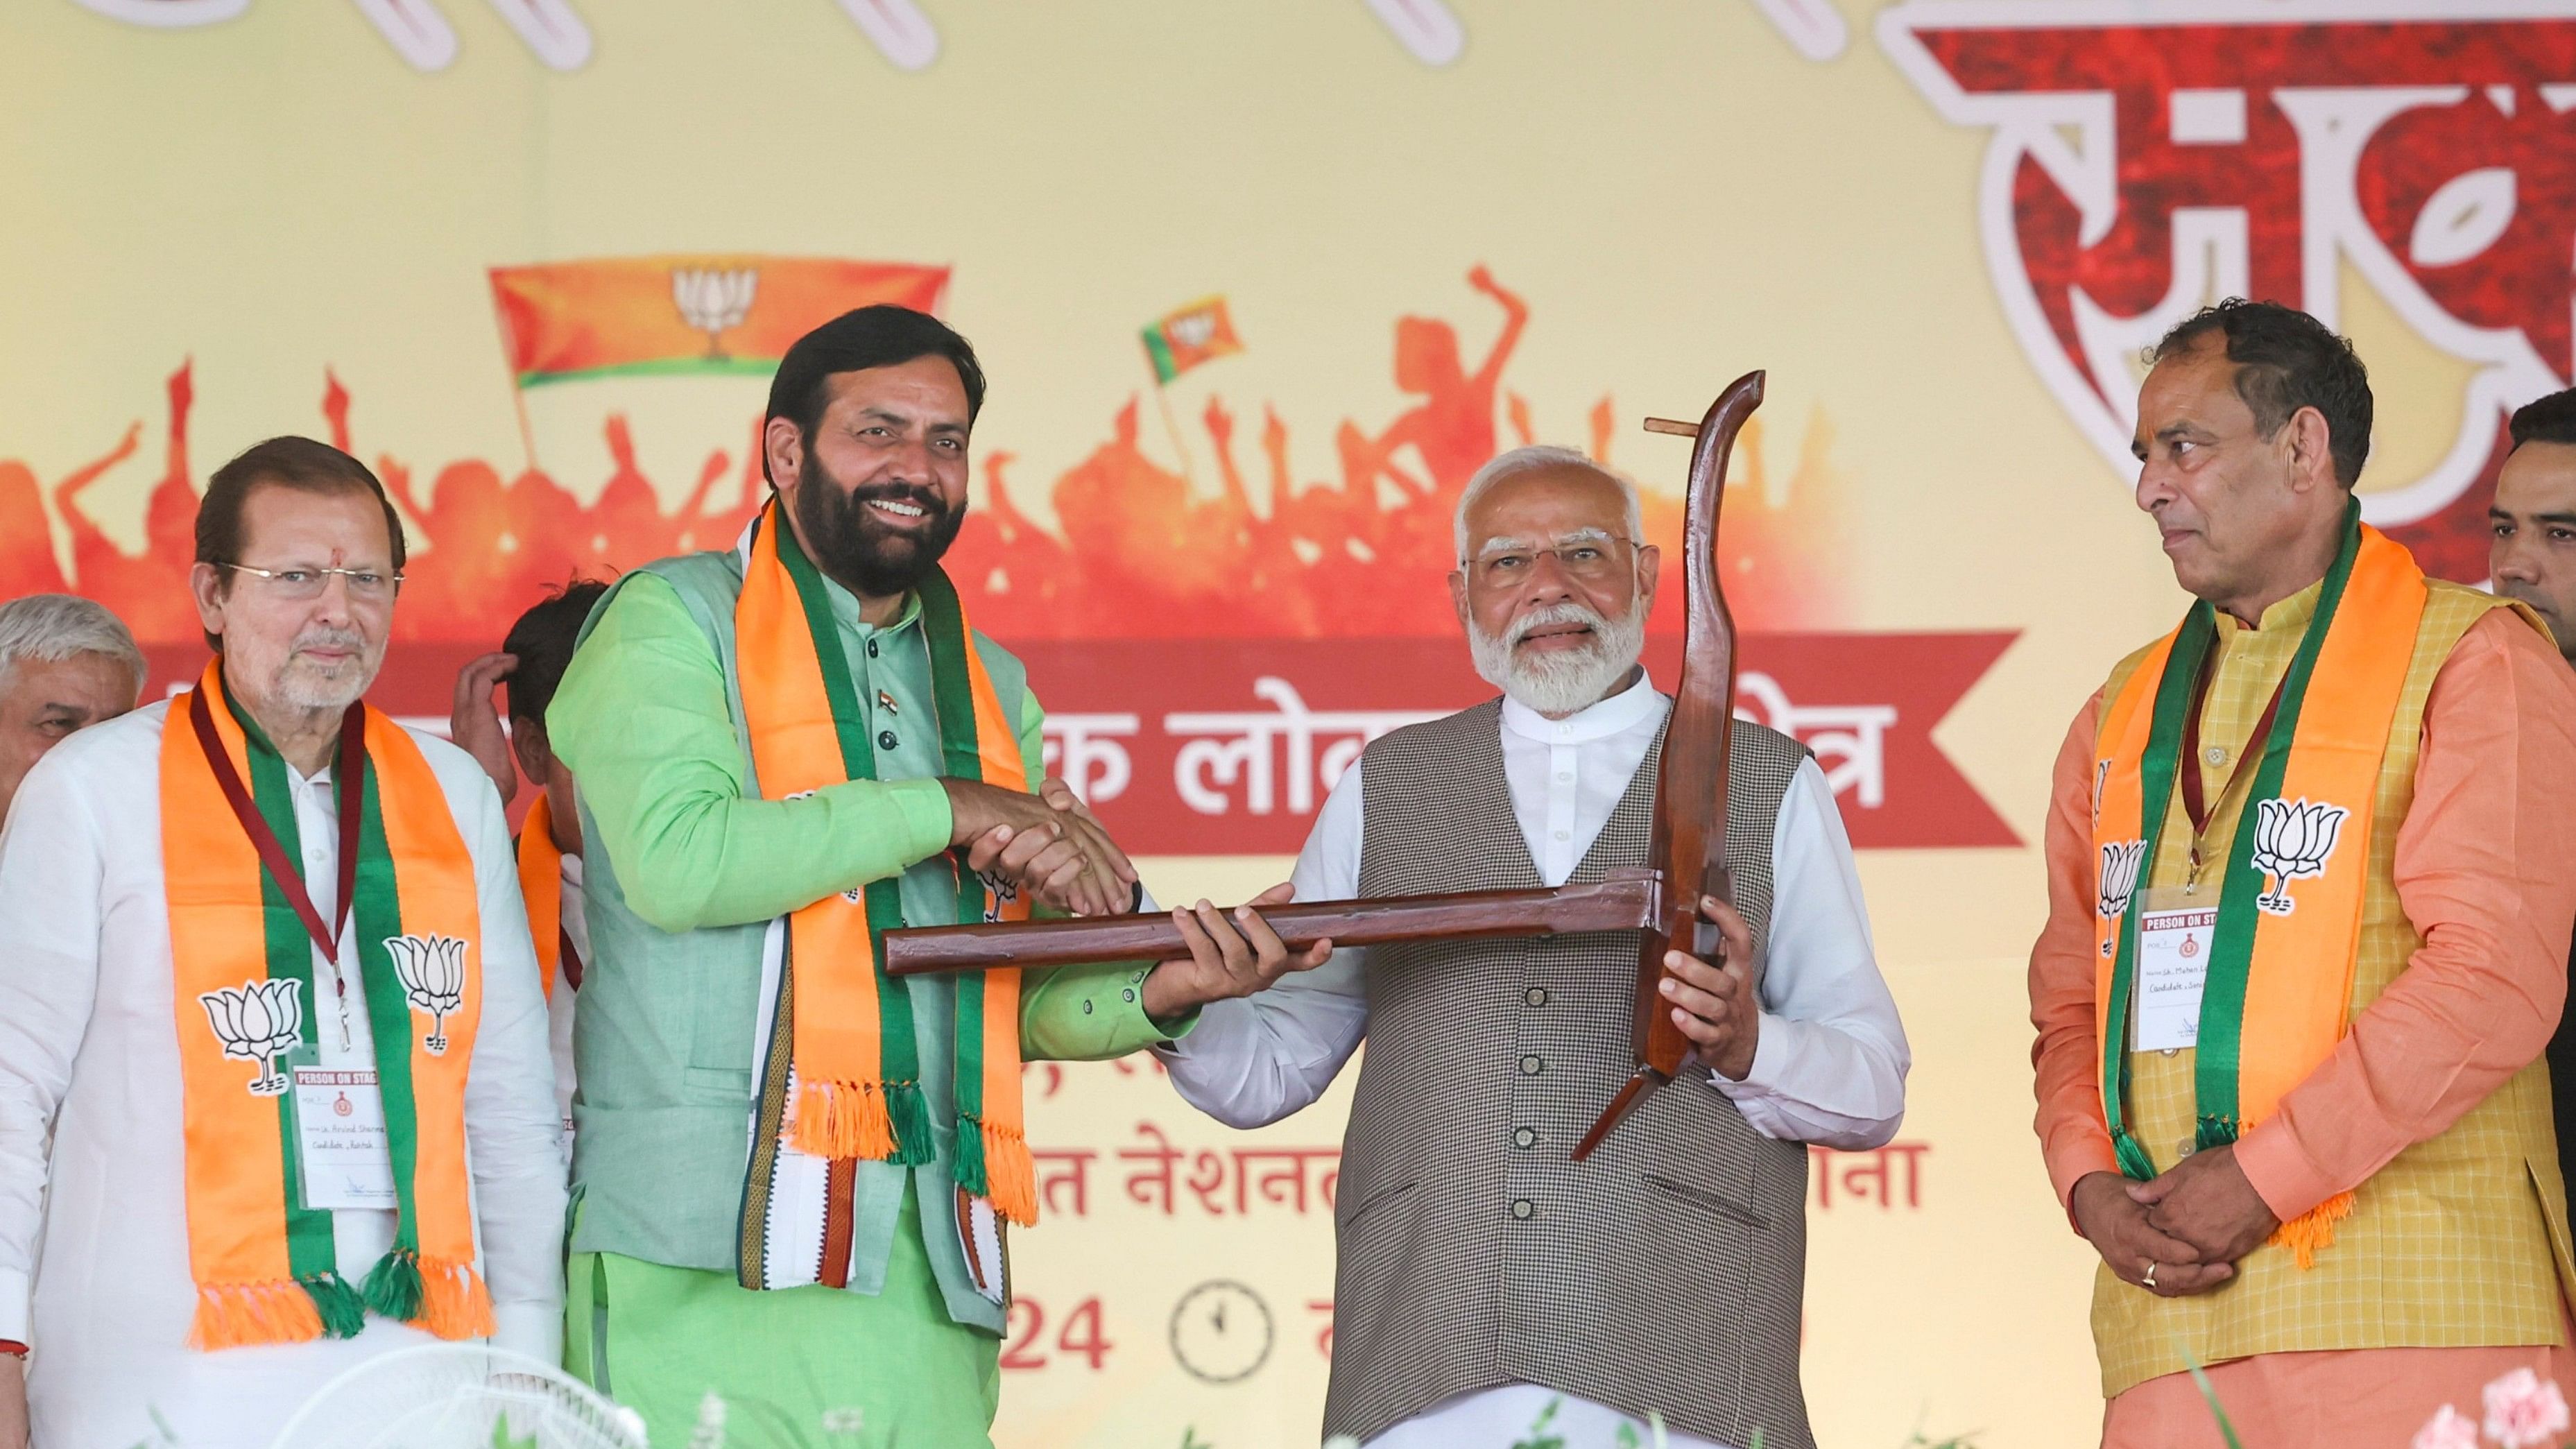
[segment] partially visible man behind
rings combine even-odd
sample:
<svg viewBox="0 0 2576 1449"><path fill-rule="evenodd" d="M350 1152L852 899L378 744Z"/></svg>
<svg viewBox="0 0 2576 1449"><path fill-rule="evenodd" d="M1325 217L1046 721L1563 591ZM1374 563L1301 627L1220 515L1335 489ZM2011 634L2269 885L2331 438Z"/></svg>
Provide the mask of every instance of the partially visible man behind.
<svg viewBox="0 0 2576 1449"><path fill-rule="evenodd" d="M582 903L582 844L572 771L553 753L544 718L590 611L610 587L603 582L577 579L524 612L506 634L502 650L470 661L458 677L451 717L451 739L483 765L505 803L515 796L520 772L541 791L522 823L516 846L519 879L547 1001L557 1100L569 1155L575 1077L572 1046L575 1005L590 947ZM496 681L505 692L507 729L493 703Z"/></svg>
<svg viewBox="0 0 2576 1449"><path fill-rule="evenodd" d="M2193 605L2175 633L2128 656L2078 715L2057 759L2046 843L2050 912L2030 964L2039 1132L2050 1177L2076 1228L2102 1255L2091 1306L2111 1446L2219 1445L2194 1369L2203 1364L2242 1441L2285 1449L2401 1442L2445 1403L2477 1405L2483 1384L2517 1369L2571 1381L2568 1230L2542 1052L2562 1005L2576 888L2576 682L2530 613L2483 592L2426 578L2403 547L2361 523L2353 491L2367 454L2374 404L2361 360L2314 317L2275 304L2232 301L2184 320L2157 345L2137 403L2138 502Z"/></svg>
<svg viewBox="0 0 2576 1449"><path fill-rule="evenodd" d="M0 604L0 821L5 821L11 801L25 775L46 752L75 731L131 711L145 682L146 663L128 630L110 611L90 600L67 594L36 594Z"/></svg>
<svg viewBox="0 0 2576 1449"><path fill-rule="evenodd" d="M439 1339L484 1339L542 1358L558 1351L564 1190L538 983L499 803L470 757L361 703L382 662L404 558L401 529L374 476L352 457L310 439L260 443L213 474L195 526L194 606L216 658L191 692L78 734L29 773L0 840L0 1336L33 1351L0 1358L0 1446L33 1438L47 1449L115 1449L174 1440L195 1449L264 1446L311 1393L362 1359Z"/></svg>
<svg viewBox="0 0 2576 1449"><path fill-rule="evenodd" d="M2496 592L2526 605L2549 624L2562 655L2576 662L2576 388L2548 395L2518 410L2509 421L2511 451L2499 474L2490 508L2492 585ZM2561 1177L2576 1182L2576 1013L2562 1012L2547 1053L2553 1089Z"/></svg>

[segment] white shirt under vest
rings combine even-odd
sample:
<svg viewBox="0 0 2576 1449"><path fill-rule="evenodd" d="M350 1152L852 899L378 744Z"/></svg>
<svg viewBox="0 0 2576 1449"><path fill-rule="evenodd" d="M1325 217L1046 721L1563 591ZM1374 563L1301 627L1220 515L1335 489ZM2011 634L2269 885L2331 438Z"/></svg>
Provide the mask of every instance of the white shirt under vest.
<svg viewBox="0 0 2576 1449"><path fill-rule="evenodd" d="M122 1449L175 1442L189 1449L265 1449L301 1403L345 1370L387 1351L436 1341L425 1331L370 1316L358 1338L199 1352L185 1347L195 1304L186 1222L182 1096L160 825L159 758L166 704L158 704L70 736L27 775L0 834L0 1337L28 1342L33 1441L45 1449ZM501 804L480 766L446 742L415 732L477 866L484 988L464 1108L480 1266L493 1296L498 1345L551 1363L560 1360L562 1228L566 1193L542 995ZM353 926L342 934L336 962L314 952L316 986L348 973L346 1040L337 993L324 993L310 1031L324 1066L374 1067L371 1025L356 977ZM335 911L337 827L329 767L310 779L290 773L305 886L325 920ZM392 1212L345 1210L333 1214L339 1272L359 1281L393 1242Z"/></svg>
<svg viewBox="0 0 2576 1449"><path fill-rule="evenodd" d="M1886 1144L1901 1122L1910 1053L1895 1007L1878 970L1850 844L1822 772L1811 758L1800 764L1781 807L1773 844L1773 901L1759 993L1762 1007L1755 1058L1745 1080L1709 1077L1758 1133L1856 1151ZM1360 950L1342 950L1320 967L1254 996L1210 1004L1191 1033L1157 1049L1183 1099L1229 1125L1250 1128L1282 1119L1321 1097L1363 1039L1368 1021ZM1633 686L1563 720L1551 720L1507 698L1500 709L1500 744L1515 815L1538 875L1548 887L1563 885L1595 842L1651 746L1671 704L1642 673ZM1555 1402L1546 1430L1570 1445L1612 1444L1624 1425L1646 1442L1643 1426L1600 1404L1532 1385L1513 1385L1458 1396L1385 1431L1367 1449L1431 1449L1517 1442ZM1300 902L1356 898L1363 838L1363 772L1356 762L1332 789L1291 875ZM1702 1440L1667 1434L1680 1449L1718 1449Z"/></svg>

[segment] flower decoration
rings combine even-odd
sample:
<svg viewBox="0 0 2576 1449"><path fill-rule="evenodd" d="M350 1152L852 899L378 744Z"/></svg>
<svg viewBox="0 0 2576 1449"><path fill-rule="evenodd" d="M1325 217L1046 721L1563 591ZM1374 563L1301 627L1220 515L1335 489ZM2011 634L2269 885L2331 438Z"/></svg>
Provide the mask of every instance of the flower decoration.
<svg viewBox="0 0 2576 1449"><path fill-rule="evenodd" d="M2475 1421L2459 1413L2454 1406L2446 1404L2411 1439L2411 1449L2479 1449L2478 1429Z"/></svg>
<svg viewBox="0 0 2576 1449"><path fill-rule="evenodd" d="M2570 1428L2570 1409L2557 1384L2542 1379L2530 1368L2518 1368L2484 1386L2484 1432L2507 1449L2522 1449L2552 1443Z"/></svg>

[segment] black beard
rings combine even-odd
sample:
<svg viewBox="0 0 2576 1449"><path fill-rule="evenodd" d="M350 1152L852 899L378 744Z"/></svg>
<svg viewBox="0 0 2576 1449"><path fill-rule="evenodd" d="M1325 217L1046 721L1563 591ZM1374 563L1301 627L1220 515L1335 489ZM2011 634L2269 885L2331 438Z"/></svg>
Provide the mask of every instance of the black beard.
<svg viewBox="0 0 2576 1449"><path fill-rule="evenodd" d="M862 597L887 598L909 592L936 567L962 527L966 508L949 509L940 494L928 488L901 482L867 485L845 491L817 466L798 489L793 509L805 542L823 571ZM907 502L925 510L932 520L928 529L918 534L901 532L883 523L867 505L872 500Z"/></svg>

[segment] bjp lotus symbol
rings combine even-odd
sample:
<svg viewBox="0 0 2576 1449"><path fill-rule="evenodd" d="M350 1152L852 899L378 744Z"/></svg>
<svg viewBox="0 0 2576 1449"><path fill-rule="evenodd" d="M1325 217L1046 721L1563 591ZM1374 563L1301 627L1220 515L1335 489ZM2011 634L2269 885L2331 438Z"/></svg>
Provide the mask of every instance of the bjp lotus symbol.
<svg viewBox="0 0 2576 1449"><path fill-rule="evenodd" d="M243 986L202 993L199 998L225 1058L257 1063L262 1073L247 1088L255 1096L277 1096L286 1090L289 1080L275 1066L278 1059L304 1044L300 1031L302 1015L299 983L290 979L247 981Z"/></svg>
<svg viewBox="0 0 2576 1449"><path fill-rule="evenodd" d="M2296 904L2287 891L2291 880L2322 876L2338 842L2341 825L2350 814L2346 807L2303 799L2292 801L2274 799L2257 802L2256 836L2249 864L2267 876L2267 890L2255 898L2258 909L2276 915L2290 915Z"/></svg>
<svg viewBox="0 0 2576 1449"><path fill-rule="evenodd" d="M708 335L707 361L727 361L720 344L721 333L744 322L755 299L758 281L758 269L675 268L672 272L673 302L688 325Z"/></svg>
<svg viewBox="0 0 2576 1449"><path fill-rule="evenodd" d="M430 1055L443 1055L448 1043L443 1031L444 1017L460 1008L463 988L465 942L460 939L437 935L422 937L406 935L387 939L384 944L392 955L398 979L413 1010L432 1016L431 1032L421 1044Z"/></svg>
<svg viewBox="0 0 2576 1449"><path fill-rule="evenodd" d="M2097 910L2104 919L2117 920L2127 912L2144 860L2145 843L2142 839L2103 844L2100 848L2101 859L2097 892ZM2111 942L2105 941L2102 948L2107 956L2112 951Z"/></svg>

